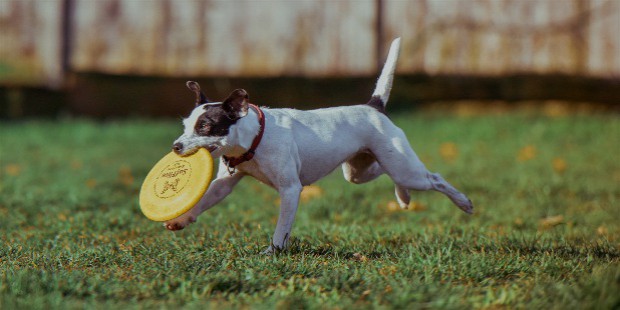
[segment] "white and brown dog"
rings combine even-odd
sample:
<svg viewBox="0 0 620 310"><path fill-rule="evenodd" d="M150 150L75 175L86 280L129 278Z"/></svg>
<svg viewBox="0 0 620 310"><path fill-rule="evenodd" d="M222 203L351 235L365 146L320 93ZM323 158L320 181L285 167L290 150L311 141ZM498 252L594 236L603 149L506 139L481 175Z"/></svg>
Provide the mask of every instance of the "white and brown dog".
<svg viewBox="0 0 620 310"><path fill-rule="evenodd" d="M242 89L235 90L222 102L208 102L196 82L188 82L187 86L196 93L196 106L189 117L184 120L184 133L173 143L173 150L180 155L189 155L204 147L215 157L221 157L218 175L200 201L187 213L164 224L168 230L179 230L196 220L201 213L209 209L226 197L243 177L249 175L277 190L281 197L280 213L273 239L266 253L270 253L287 247L303 186L312 184L328 174L341 164L346 180L358 184L370 181L385 173L394 181L396 198L402 208L407 208L410 201L409 190L436 190L448 196L456 206L470 215L473 211L473 203L438 174L429 172L412 149L403 131L392 123L385 113L385 107L389 97L400 46L400 38L396 38L391 46L386 63L377 82L376 88L369 102L361 105L329 108L307 111L259 108L248 103L248 93Z"/></svg>

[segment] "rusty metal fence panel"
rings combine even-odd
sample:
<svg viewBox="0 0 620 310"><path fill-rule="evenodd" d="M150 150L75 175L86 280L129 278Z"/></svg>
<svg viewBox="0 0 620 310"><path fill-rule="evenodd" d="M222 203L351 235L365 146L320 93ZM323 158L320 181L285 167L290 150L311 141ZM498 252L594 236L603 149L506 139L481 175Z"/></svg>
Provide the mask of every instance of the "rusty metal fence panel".
<svg viewBox="0 0 620 310"><path fill-rule="evenodd" d="M313 76L344 75L365 75L374 70L374 46L376 42L374 28L374 0L352 1L138 1L101 0L97 1L78 1L76 8L76 41L72 68L79 71L93 71L126 74L151 74L171 76L203 75L218 76L255 76L308 75Z"/></svg>
<svg viewBox="0 0 620 310"><path fill-rule="evenodd" d="M384 37L404 36L404 55L399 62L399 71L405 73L422 72L432 74L481 75L488 76L523 73L580 75L606 77L620 77L620 0L596 0L592 1L576 0L552 1L490 0L430 1L386 1L386 29Z"/></svg>
<svg viewBox="0 0 620 310"><path fill-rule="evenodd" d="M63 72L62 49L63 40L62 29L62 20L63 4L61 0L38 1L34 0L1 0L0 5L0 85L13 86L33 86L44 85L52 87L59 87L63 81Z"/></svg>
<svg viewBox="0 0 620 310"><path fill-rule="evenodd" d="M128 75L266 77L281 76L366 76L374 74L390 40L397 36L403 37L403 48L398 71L404 74L499 76L509 74L560 74L612 78L620 77L620 0L531 0L364 0L320 1L182 0L1 0L0 8L0 85L62 85L66 70L78 72L99 72Z"/></svg>
<svg viewBox="0 0 620 310"><path fill-rule="evenodd" d="M590 0L588 9L590 13L589 18L589 22L585 31L585 36L588 41L586 56L587 56L586 66L588 70L587 73L593 75L620 78L620 1L616 0Z"/></svg>

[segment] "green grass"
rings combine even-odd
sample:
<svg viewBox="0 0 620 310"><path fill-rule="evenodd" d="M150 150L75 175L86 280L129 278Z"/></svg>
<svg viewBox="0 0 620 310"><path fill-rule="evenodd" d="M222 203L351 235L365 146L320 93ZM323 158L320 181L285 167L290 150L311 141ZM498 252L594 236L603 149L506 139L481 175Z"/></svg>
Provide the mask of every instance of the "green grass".
<svg viewBox="0 0 620 310"><path fill-rule="evenodd" d="M148 221L140 212L137 201L141 180L181 131L181 122L134 120L111 122L76 121L33 121L0 124L0 308L168 307L259 308L500 308L607 309L620 307L620 118L615 115L566 116L553 118L526 114L463 117L407 112L392 117L407 133L415 150L431 170L438 172L473 200L477 211L472 217L464 214L437 192L412 193L416 211L392 210L387 205L393 198L393 186L387 176L363 186L346 183L339 170L318 183L324 194L301 205L293 231L294 240L290 252L272 256L260 255L274 230L278 209L276 192L252 179L242 181L229 198L203 215L197 223L176 234L164 230L160 223Z"/></svg>

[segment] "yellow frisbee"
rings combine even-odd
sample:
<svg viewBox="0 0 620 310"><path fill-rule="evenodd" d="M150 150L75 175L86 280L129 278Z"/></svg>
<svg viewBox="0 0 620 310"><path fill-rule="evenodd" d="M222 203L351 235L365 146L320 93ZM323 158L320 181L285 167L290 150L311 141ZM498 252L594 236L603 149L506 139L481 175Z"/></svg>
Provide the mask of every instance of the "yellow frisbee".
<svg viewBox="0 0 620 310"><path fill-rule="evenodd" d="M198 152L190 156L182 157L171 152L162 158L151 170L146 177L141 188L139 200L141 210L146 217L154 221L167 221L178 217L190 210L200 199L208 188L213 176L213 160L209 152L201 147Z"/></svg>

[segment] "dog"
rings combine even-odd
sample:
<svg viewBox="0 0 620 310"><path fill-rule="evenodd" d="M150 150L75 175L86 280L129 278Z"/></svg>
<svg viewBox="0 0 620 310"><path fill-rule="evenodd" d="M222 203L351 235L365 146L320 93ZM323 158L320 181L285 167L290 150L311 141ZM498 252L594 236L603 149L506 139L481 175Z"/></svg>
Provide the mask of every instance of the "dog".
<svg viewBox="0 0 620 310"><path fill-rule="evenodd" d="M370 100L365 104L304 111L289 109L259 108L249 103L248 93L242 89L234 90L223 102L209 102L197 82L188 81L186 86L196 94L196 106L188 117L183 120L184 132L173 144L173 151L182 156L192 155L200 148L205 148L215 157L221 157L217 176L201 199L191 210L179 217L164 223L165 228L172 231L179 230L194 222L200 214L214 206L228 195L243 177L251 176L277 190L281 198L279 216L271 244L263 253L269 254L286 249L289 244L290 235L303 186L313 184L341 165L346 180L352 183L359 184L371 181L385 173L395 182L395 194L400 207L406 209L410 201L410 190L424 191L433 190L443 193L459 208L469 214L473 214L473 205L470 199L456 189L438 174L428 171L411 147L403 131L390 121L385 110L390 93L400 47L400 37L392 42L387 59Z"/></svg>

